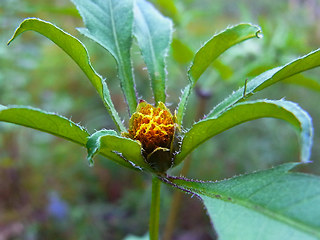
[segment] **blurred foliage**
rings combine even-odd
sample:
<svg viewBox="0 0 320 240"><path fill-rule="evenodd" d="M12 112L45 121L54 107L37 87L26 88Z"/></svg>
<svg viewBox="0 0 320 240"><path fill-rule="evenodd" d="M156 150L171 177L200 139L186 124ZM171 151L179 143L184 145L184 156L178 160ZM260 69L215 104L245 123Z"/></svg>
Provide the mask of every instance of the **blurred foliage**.
<svg viewBox="0 0 320 240"><path fill-rule="evenodd" d="M33 130L2 123L0 127L0 239L121 239L129 233L142 236L147 232L148 221L150 181L149 177L122 168L101 157L94 168L89 168L85 160L86 151L73 144ZM167 1L153 0L162 12L175 21L174 45L168 59L168 100L173 110L177 105L181 89L187 84L186 71L192 55L212 35L228 26L241 22L250 22L261 26L265 38L251 40L234 47L222 56L198 81L197 90L192 96L189 105L196 111L187 113L185 123L190 126L195 119L199 119L226 96L229 91L243 85L245 81L267 69L279 66L320 46L320 3L316 0L257 1L249 0L236 1L184 0ZM113 100L122 117L128 119L126 108L120 90L114 59L101 48L79 34L75 28L83 26L76 10L70 2L61 0L46 2L38 0L0 0L0 104L15 104L30 105L65 115L86 126L90 133L101 128L114 128L112 121L90 83L68 56L46 39L34 33L26 33L8 48L6 43L20 22L27 17L38 17L51 22L80 38L87 46L94 66L100 74L107 78ZM213 180L268 167L284 162L298 160L298 142L295 133L288 124L275 119L263 119L244 124L218 136L199 147L192 155L189 177ZM312 90L293 84L279 84L258 94L260 98L285 98L296 102L312 116L315 129L314 147L312 157L315 163L302 169L319 175L320 168L320 127L320 110L318 106L319 90ZM202 209L201 203L187 196L183 200L175 232L175 239L214 239L209 220ZM137 46L133 46L132 53L134 60L137 88L141 97L149 102L151 95L146 69ZM161 223L165 224L173 190L163 185ZM313 79L319 84L319 69L306 72L305 77ZM170 173L179 174L179 167ZM254 146L250 152L247 146Z"/></svg>

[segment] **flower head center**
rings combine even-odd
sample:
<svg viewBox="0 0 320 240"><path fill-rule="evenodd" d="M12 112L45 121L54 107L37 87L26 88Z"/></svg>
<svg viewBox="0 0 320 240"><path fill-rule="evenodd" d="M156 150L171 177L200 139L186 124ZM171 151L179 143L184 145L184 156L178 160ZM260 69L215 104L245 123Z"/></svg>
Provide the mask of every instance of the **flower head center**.
<svg viewBox="0 0 320 240"><path fill-rule="evenodd" d="M169 148L174 134L174 129L175 125L174 122L173 117L169 110L165 107L163 103L160 103L158 107L154 107L146 102L142 101L137 108L137 112L133 114L130 120L129 135L130 138L140 141L144 150L148 154L155 150L156 148L160 147L165 148Z"/></svg>

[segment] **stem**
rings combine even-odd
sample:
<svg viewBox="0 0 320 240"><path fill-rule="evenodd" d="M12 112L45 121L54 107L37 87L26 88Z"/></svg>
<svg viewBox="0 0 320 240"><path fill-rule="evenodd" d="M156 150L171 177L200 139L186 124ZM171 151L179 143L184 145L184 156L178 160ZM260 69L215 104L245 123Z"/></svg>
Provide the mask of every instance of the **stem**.
<svg viewBox="0 0 320 240"><path fill-rule="evenodd" d="M169 215L166 224L162 240L168 240L172 239L172 237L174 230L175 224L177 221L177 219L181 205L182 197L182 192L177 190L175 190L173 196L170 209ZM205 112L206 106L208 99L210 96L206 94L200 93L202 92L198 89L197 93L198 99L198 110L195 117L197 121L198 120L202 118ZM182 169L180 175L185 176L188 174L190 167L191 160L191 156L190 155L184 160L184 164Z"/></svg>
<svg viewBox="0 0 320 240"><path fill-rule="evenodd" d="M173 196L172 200L169 214L165 228L164 233L162 240L168 240L172 239L173 232L174 230L175 224L177 221L177 216L178 216L181 204L182 195L183 193L179 190L175 190ZM185 176L186 176L190 168L191 158L190 156L186 158L182 169L180 175Z"/></svg>
<svg viewBox="0 0 320 240"><path fill-rule="evenodd" d="M159 179L155 176L153 176L152 181L152 198L150 210L149 229L149 236L150 240L158 240L159 238L159 227L160 199L160 191L161 183Z"/></svg>

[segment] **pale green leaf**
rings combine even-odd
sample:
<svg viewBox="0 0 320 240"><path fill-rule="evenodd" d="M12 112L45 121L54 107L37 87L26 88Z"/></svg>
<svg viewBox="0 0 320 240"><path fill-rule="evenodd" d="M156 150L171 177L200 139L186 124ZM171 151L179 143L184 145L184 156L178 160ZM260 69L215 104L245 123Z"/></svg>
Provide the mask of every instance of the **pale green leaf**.
<svg viewBox="0 0 320 240"><path fill-rule="evenodd" d="M270 117L284 120L290 123L300 131L300 137L301 150L300 155L301 161L305 162L309 160L312 143L313 131L311 118L309 117L308 113L303 110L296 104L292 102L281 100L260 100L256 101L239 103L234 106L215 118L205 119L198 122L191 127L191 129L186 132L181 145L181 151L176 156L175 161L175 165L179 164L189 153L202 143L216 135L232 127L245 122L260 118Z"/></svg>
<svg viewBox="0 0 320 240"><path fill-rule="evenodd" d="M203 182L184 179L172 178L168 178L172 183L179 187L187 190L200 196L201 197L214 226L220 240L281 240L285 239L296 240L313 240L320 239L320 178L316 176L292 172L287 172L298 164L296 163L287 163L271 169L236 177L222 181L216 182Z"/></svg>
<svg viewBox="0 0 320 240"><path fill-rule="evenodd" d="M236 91L225 99L212 110L208 115L209 119L210 118L218 115L234 104L267 87L275 83L285 79L293 76L304 71L320 66L320 49L312 52L285 65L280 67L275 68L265 72L248 82L246 86L246 92L244 95L244 90L245 86Z"/></svg>
<svg viewBox="0 0 320 240"><path fill-rule="evenodd" d="M33 18L29 18L24 20L16 30L12 38L9 40L8 45L19 35L24 32L31 30L37 32L51 40L53 42L69 55L83 71L96 89L98 93L102 99L109 113L110 114L119 130L125 131L125 129L112 102L108 88L106 84L99 74L98 75L91 65L87 50L83 44L76 38L69 34L65 32L61 29L50 23L39 19Z"/></svg>
<svg viewBox="0 0 320 240"><path fill-rule="evenodd" d="M85 129L79 125L66 118L53 113L46 112L41 110L29 107L15 106L6 107L1 105L0 110L0 121L12 123L52 134L53 135L63 138L81 145L85 146L89 135Z"/></svg>
<svg viewBox="0 0 320 240"><path fill-rule="evenodd" d="M173 38L172 45L171 43L173 57L178 63L185 64L190 63L193 58L194 54L193 52L187 45L177 38Z"/></svg>
<svg viewBox="0 0 320 240"><path fill-rule="evenodd" d="M165 103L166 95L165 91L166 89L166 69L165 60L171 40L172 30L172 24L171 20L165 17L148 2L144 0L136 0L134 8L134 33L136 37L149 73L155 101L156 105L160 101Z"/></svg>
<svg viewBox="0 0 320 240"><path fill-rule="evenodd" d="M138 142L128 138L120 136L118 136L116 132L112 130L100 130L90 136L86 145L88 152L88 156L87 158L91 166L93 165L93 157L99 153L111 160L117 162L117 163L132 169L142 169L152 171L149 165L145 160L142 155L142 151L141 144Z"/></svg>
<svg viewBox="0 0 320 240"><path fill-rule="evenodd" d="M229 66L223 63L222 61L217 60L213 62L212 67L217 70L217 71L220 75L223 80L228 80L232 77L234 73L232 68Z"/></svg>
<svg viewBox="0 0 320 240"><path fill-rule="evenodd" d="M177 8L176 8L175 4L173 0L155 0L156 3L165 15L168 16L176 22L180 21L179 20L180 15Z"/></svg>
<svg viewBox="0 0 320 240"><path fill-rule="evenodd" d="M83 34L99 44L111 53L115 59L118 65L119 75L122 89L126 98L131 114L135 112L137 104L133 73L132 70L132 65L130 53L132 42L133 10L133 0L72 0L82 17L86 27L86 28L77 29Z"/></svg>

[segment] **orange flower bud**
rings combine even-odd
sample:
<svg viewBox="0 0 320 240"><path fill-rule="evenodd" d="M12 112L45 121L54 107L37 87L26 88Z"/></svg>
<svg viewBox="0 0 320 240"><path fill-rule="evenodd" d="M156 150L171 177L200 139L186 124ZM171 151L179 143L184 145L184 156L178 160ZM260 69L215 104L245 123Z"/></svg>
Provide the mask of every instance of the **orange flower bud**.
<svg viewBox="0 0 320 240"><path fill-rule="evenodd" d="M128 136L132 139L137 140L141 143L143 150L143 155L152 168L158 172L164 172L171 167L173 160L173 156L172 143L174 138L176 127L174 120L175 119L171 113L162 102L159 102L158 106L154 107L150 104L144 101L140 101L140 102L135 113L131 116L129 124Z"/></svg>

